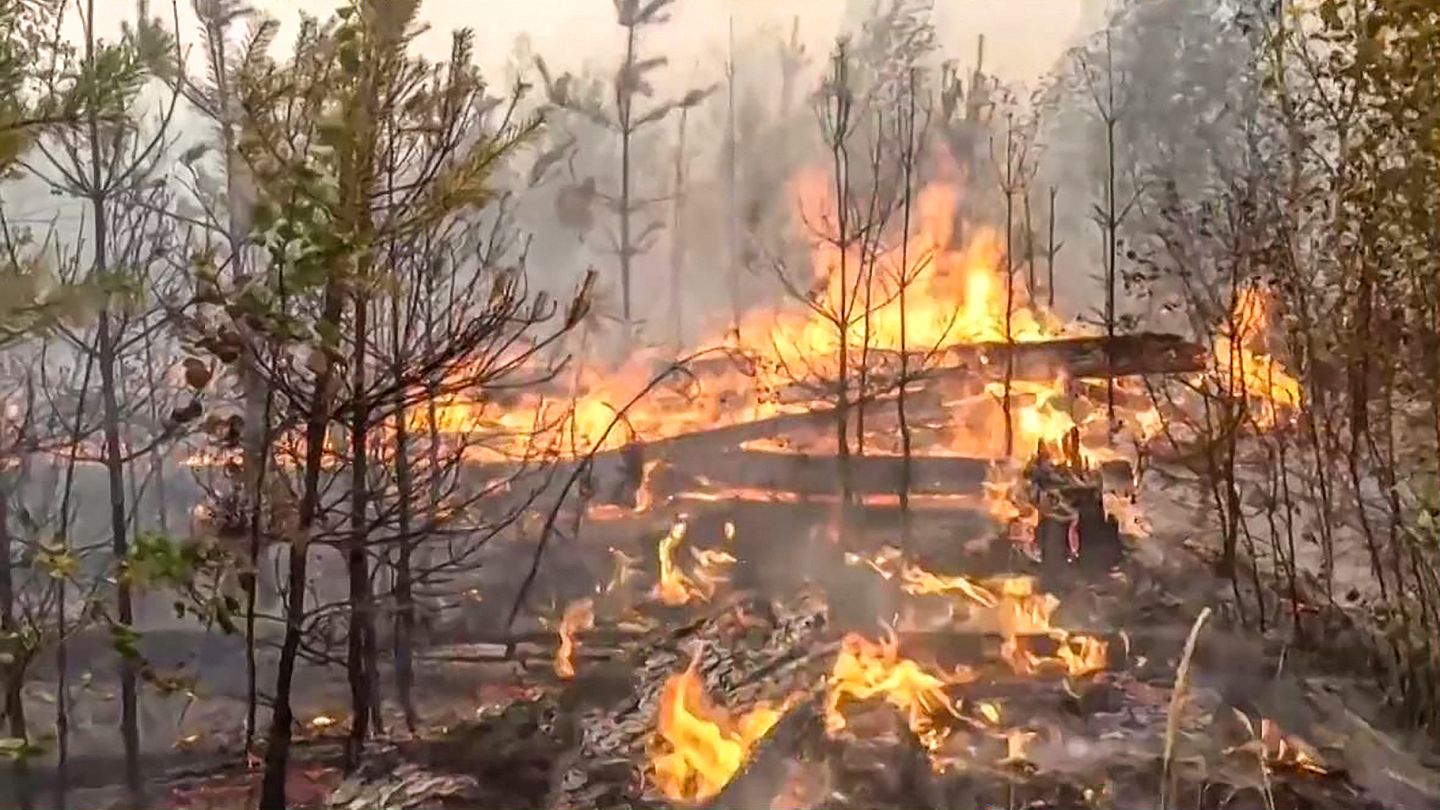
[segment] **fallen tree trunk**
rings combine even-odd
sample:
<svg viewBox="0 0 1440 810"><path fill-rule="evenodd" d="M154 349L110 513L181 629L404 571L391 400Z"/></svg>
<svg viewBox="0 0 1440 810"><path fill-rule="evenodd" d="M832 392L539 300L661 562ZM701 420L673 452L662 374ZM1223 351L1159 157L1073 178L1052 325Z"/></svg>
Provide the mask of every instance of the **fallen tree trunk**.
<svg viewBox="0 0 1440 810"><path fill-rule="evenodd" d="M1069 379L1198 373L1204 371L1208 364L1209 352L1202 346L1172 334L1156 333L1138 333L1128 335L1062 338L1053 340L1010 344L1001 342L959 345L945 349L934 363L937 367L931 374L952 374L958 372L984 373L994 376L1013 357L1014 379L1037 381L1053 380L1062 375Z"/></svg>
<svg viewBox="0 0 1440 810"><path fill-rule="evenodd" d="M756 450L733 449L711 455L686 456L669 461L676 472L704 478L708 488L742 488L775 490L800 494L822 495L835 493L839 474L839 461L835 456ZM911 459L910 492L919 495L959 495L980 493L990 462L984 459L941 456L916 456ZM868 455L850 457L849 464L852 491L858 495L896 493L901 483L904 459L897 456ZM674 494L674 486L661 486L656 495Z"/></svg>

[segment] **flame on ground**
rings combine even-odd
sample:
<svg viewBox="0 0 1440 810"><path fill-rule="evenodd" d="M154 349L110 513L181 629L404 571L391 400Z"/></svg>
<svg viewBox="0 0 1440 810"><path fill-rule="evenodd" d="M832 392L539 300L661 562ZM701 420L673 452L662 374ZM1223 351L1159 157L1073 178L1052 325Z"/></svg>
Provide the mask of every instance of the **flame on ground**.
<svg viewBox="0 0 1440 810"><path fill-rule="evenodd" d="M1283 366L1264 350L1271 321L1271 293L1255 286L1238 289L1230 316L1221 326L1213 340L1212 374L1226 394L1233 397L1243 396L1252 401L1255 421L1262 429L1274 425L1282 414L1298 408L1302 402L1302 389L1299 381L1285 370Z"/></svg>
<svg viewBox="0 0 1440 810"><path fill-rule="evenodd" d="M715 705L708 695L698 671L699 657L698 651L687 669L666 682L660 698L658 723L649 758L650 773L654 784L667 798L679 802L703 801L718 794L746 762L755 744L764 737L781 717L781 709L762 703L737 716Z"/></svg>
<svg viewBox="0 0 1440 810"><path fill-rule="evenodd" d="M737 561L734 556L723 550L703 549L690 549L695 565L690 574L683 570L676 560L676 553L688 530L688 522L682 517L675 521L658 545L659 575L651 595L665 605L678 606L695 601L710 601L721 585L728 583L728 569Z"/></svg>
<svg viewBox="0 0 1440 810"><path fill-rule="evenodd" d="M1248 715L1238 710L1232 710L1236 718L1250 735L1250 741L1228 749L1225 753L1247 752L1256 756L1264 767L1299 771L1322 775L1329 773L1317 752L1307 744L1286 734L1276 722L1261 716L1258 730Z"/></svg>
<svg viewBox="0 0 1440 810"><path fill-rule="evenodd" d="M988 585L1000 599L994 610L977 620L989 625L1004 638L1000 654L1018 675L1032 675L1056 668L1071 678L1087 675L1106 669L1108 660L1108 644L1103 640L1082 634L1074 634L1052 624L1052 617L1059 604L1059 599L1052 594L1037 591L1033 577L1006 577ZM1021 636L1049 636L1059 644L1055 656L1049 657L1036 654L1021 643Z"/></svg>
<svg viewBox="0 0 1440 810"><path fill-rule="evenodd" d="M964 667L948 674L925 668L914 661L899 657L898 642L893 633L875 643L859 634L846 634L828 682L826 721L828 730L833 734L845 729L848 723L842 710L847 702L881 699L904 714L911 730L926 749L933 752L939 749L949 733L948 729L936 723L936 718L943 713L959 717L957 706L946 693L946 687L973 681L975 674Z"/></svg>
<svg viewBox="0 0 1440 810"><path fill-rule="evenodd" d="M983 607L993 608L999 604L995 595L969 578L963 575L938 575L928 571L917 565L906 565L901 572L903 590L907 593L915 595L958 594Z"/></svg>
<svg viewBox="0 0 1440 810"><path fill-rule="evenodd" d="M572 679L576 673L573 660L573 655L577 645L576 633L593 628L595 617L593 600L588 598L578 600L567 606L558 629L559 643L554 663L554 670L561 679Z"/></svg>

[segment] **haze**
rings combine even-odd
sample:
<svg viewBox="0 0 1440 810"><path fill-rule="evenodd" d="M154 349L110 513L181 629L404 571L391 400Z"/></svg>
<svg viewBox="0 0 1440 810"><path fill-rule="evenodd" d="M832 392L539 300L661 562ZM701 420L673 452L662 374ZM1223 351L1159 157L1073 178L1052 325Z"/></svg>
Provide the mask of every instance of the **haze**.
<svg viewBox="0 0 1440 810"><path fill-rule="evenodd" d="M421 14L432 28L419 45L424 50L443 46L451 30L467 26L476 32L480 63L498 77L502 75L520 37L529 38L533 52L543 53L561 69L576 70L588 64L609 65L620 42L611 2L602 0L428 0ZM943 52L952 56L973 54L977 35L987 38L986 63L989 70L1006 82L1030 83L1051 68L1061 53L1100 18L1106 0L940 0L934 3L934 17ZM671 81L686 82L684 62L693 61L697 74L710 74L723 57L729 19L734 18L737 38L765 27L786 29L798 17L801 37L811 54L823 54L856 11L868 10L874 0L680 0L670 26L648 46L666 53L679 69L668 74ZM252 5L284 21L290 33L301 11L323 17L339 5L335 0L256 0ZM112 26L133 13L133 5L122 0L100 3L102 21ZM152 1L151 8L164 16L166 3ZM182 18L190 17L189 2L182 2ZM193 31L193 18L182 20L182 27Z"/></svg>

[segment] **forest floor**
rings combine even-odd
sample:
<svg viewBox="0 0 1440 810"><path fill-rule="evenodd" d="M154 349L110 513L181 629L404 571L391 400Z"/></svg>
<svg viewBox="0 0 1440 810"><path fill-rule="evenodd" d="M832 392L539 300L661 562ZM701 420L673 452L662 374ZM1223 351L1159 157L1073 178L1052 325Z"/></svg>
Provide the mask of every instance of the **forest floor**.
<svg viewBox="0 0 1440 810"><path fill-rule="evenodd" d="M393 701L386 704L385 729L359 772L347 779L339 771L348 693L342 669L308 665L297 678L297 713L304 724L289 793L296 808L602 808L671 806L648 776L659 697L701 644L698 671L712 700L735 711L808 693L755 748L728 790L700 805L748 810L752 807L1154 809L1166 782L1171 808L1432 810L1440 804L1440 762L1426 739L1400 728L1333 623L1317 614L1307 633L1332 640L1318 652L1293 646L1290 626L1241 627L1231 584L1214 574L1215 541L1194 528L1204 503L1184 484L1168 484L1142 493L1152 536L1127 539L1125 560L1111 575L1044 583L1060 600L1054 623L1109 640L1105 669L1073 678L1043 670L1021 675L957 633L902 633L901 654L922 651L941 670L964 665L980 675L945 687L955 706L933 768L884 702L856 708L844 732L825 732L813 695L824 684L846 633L878 634L879 624L934 611L843 553L828 530L828 509L794 504L690 504L685 507L695 545L721 546L729 533L736 569L713 601L667 609L644 599L654 574L598 600L596 632L581 635L576 679L562 681L552 670L553 644L522 644L508 657L483 643L437 645L419 656L417 693L423 724L411 735ZM151 791L167 809L238 808L253 805L259 765L243 757L244 642L216 635L202 643L147 638L156 650L184 648L192 663L195 693L148 698ZM987 577L1036 574L1029 560L1003 547L983 514L962 510L917 516L907 554L930 570ZM100 676L76 697L78 754L71 767L70 807L123 807L112 721L115 705ZM554 552L567 571L551 594L559 604L603 586L616 539L645 572L657 570L655 546L680 507L672 504L645 518L601 528L583 553L570 546ZM875 509L846 545L868 556L897 537L894 512ZM1186 682L1176 695L1177 672L1192 625L1204 605L1216 612L1200 632ZM619 615L639 613L643 629L615 635ZM43 684L29 693L35 717L51 709ZM41 761L34 770L41 796L53 787L53 774ZM505 607L499 600L468 625L483 628ZM530 549L517 546L504 566L521 564ZM457 627L446 640L465 642L467 630Z"/></svg>

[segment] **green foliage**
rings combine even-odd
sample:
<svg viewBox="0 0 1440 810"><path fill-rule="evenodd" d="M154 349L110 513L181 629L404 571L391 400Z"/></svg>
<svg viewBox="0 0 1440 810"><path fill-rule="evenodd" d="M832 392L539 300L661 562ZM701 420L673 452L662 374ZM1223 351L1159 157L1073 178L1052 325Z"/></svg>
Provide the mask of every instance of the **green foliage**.
<svg viewBox="0 0 1440 810"><path fill-rule="evenodd" d="M88 324L101 307L109 303L124 303L140 292L136 282L120 271L79 283L61 281L51 272L42 250L31 244L25 231L9 230L10 242L0 254L0 349L28 338L45 337L61 326L78 327Z"/></svg>
<svg viewBox="0 0 1440 810"><path fill-rule="evenodd" d="M167 588L179 596L173 603L178 618L190 614L208 626L217 626L227 633L236 633L234 618L241 611L238 601L224 590L224 584L236 563L227 552L217 545L189 540L181 540L154 533L142 533L134 539L120 576L139 589Z"/></svg>
<svg viewBox="0 0 1440 810"><path fill-rule="evenodd" d="M136 629L131 626L116 622L110 624L111 648L123 658L129 661L140 661L141 657L138 646L142 636Z"/></svg>
<svg viewBox="0 0 1440 810"><path fill-rule="evenodd" d="M0 737L0 758L16 761L26 761L39 757L45 753L45 749L35 742L18 738Z"/></svg>

